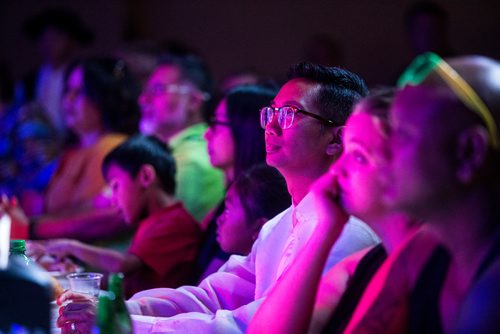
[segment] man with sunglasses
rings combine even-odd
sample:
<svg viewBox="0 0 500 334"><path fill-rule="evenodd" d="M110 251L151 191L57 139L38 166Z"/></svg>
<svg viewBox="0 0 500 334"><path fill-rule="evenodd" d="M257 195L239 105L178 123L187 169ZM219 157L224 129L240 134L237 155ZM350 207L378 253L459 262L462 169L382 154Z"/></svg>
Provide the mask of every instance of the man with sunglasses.
<svg viewBox="0 0 500 334"><path fill-rule="evenodd" d="M267 163L277 168L284 175L294 205L266 223L262 229L248 257L232 256L219 271L209 276L197 287L187 286L176 289L159 289L140 292L130 299L127 305L133 316L137 332L220 333L243 333L256 310L267 294L307 242L317 224L317 217L312 203L307 195L310 185L325 172L341 152L341 129L349 115L353 104L368 92L365 84L357 75L345 70L306 63L302 63L291 68L289 81L283 86L269 106L261 109L261 124L265 129ZM378 242L378 238L363 222L353 219L347 223L339 240L332 249L325 270L346 256ZM63 311L59 322L76 320L70 313ZM67 293L59 302L72 297Z"/></svg>
<svg viewBox="0 0 500 334"><path fill-rule="evenodd" d="M212 90L212 80L206 67L199 58L191 55L180 56L166 55L161 58L159 64L149 78L139 98L139 104L141 108L140 130L143 134L156 136L165 142L171 147L178 171L176 177L176 197L183 202L187 210L199 221L222 199L224 190L222 173L211 166L208 156L206 142L203 136L207 128L202 114Z"/></svg>
<svg viewBox="0 0 500 334"><path fill-rule="evenodd" d="M432 53L419 56L403 75L399 83L403 88L397 93L391 111L393 126L391 137L392 162L389 173L392 179L391 186L385 196L388 203L394 208L426 222L425 229L388 260L382 273L372 280L372 293L367 294L347 331L351 333L373 332L398 333L496 333L500 325L500 289L498 285L500 277L500 210L498 204L500 189L500 148L497 128L500 117L500 62L480 56L455 58L447 62Z"/></svg>

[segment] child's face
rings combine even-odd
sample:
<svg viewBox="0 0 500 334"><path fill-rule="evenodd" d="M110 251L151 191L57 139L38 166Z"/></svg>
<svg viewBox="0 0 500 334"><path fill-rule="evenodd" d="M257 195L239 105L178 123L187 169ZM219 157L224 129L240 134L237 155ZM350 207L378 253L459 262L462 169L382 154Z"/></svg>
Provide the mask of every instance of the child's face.
<svg viewBox="0 0 500 334"><path fill-rule="evenodd" d="M124 170L115 164L111 164L108 170L107 177L108 183L112 191L112 197L114 205L118 208L124 219L129 224L134 225L142 219L142 215L145 206L144 199L142 195L143 189L140 184L139 181L131 177L128 172Z"/></svg>
<svg viewBox="0 0 500 334"><path fill-rule="evenodd" d="M218 227L217 232L217 240L224 251L228 253L246 255L250 252L257 233L253 227L252 222L248 222L239 197L233 187L231 187L226 195L225 204L226 209L222 215L218 218L217 223Z"/></svg>

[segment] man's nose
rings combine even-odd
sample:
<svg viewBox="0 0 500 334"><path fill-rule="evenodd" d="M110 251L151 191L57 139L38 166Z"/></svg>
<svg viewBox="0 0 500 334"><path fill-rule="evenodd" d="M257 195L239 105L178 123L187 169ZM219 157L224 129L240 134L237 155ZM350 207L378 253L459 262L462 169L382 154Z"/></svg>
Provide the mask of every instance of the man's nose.
<svg viewBox="0 0 500 334"><path fill-rule="evenodd" d="M271 134L275 135L279 134L282 130L279 124L278 120L278 116L277 112L274 112L271 122L269 122L266 126L265 130L266 134Z"/></svg>

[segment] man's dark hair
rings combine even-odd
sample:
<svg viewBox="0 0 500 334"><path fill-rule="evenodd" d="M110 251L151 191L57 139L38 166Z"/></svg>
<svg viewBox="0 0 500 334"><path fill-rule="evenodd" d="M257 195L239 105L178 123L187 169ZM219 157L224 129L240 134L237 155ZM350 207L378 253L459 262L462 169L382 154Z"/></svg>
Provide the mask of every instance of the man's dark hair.
<svg viewBox="0 0 500 334"><path fill-rule="evenodd" d="M247 223L253 223L262 218L271 219L291 205L291 199L285 179L276 169L265 164L258 164L241 174L235 181L232 186L236 192L241 202L246 218Z"/></svg>
<svg viewBox="0 0 500 334"><path fill-rule="evenodd" d="M160 140L153 136L135 135L111 151L105 158L102 165L103 176L107 177L110 165L115 165L127 172L133 178L135 178L143 165L148 164L153 167L164 191L172 196L175 192L175 182L176 166L175 161L168 147Z"/></svg>
<svg viewBox="0 0 500 334"><path fill-rule="evenodd" d="M333 121L338 125L344 125L352 110L354 104L368 93L368 89L364 81L357 75L347 70L336 67L327 67L307 62L303 62L292 66L289 70L288 77L289 80L296 78L303 78L320 84L321 86L314 102L316 107L323 117L327 118Z"/></svg>
<svg viewBox="0 0 500 334"><path fill-rule="evenodd" d="M214 86L213 79L205 63L197 56L190 54L183 55L170 53L160 56L159 61L159 66L166 65L171 65L176 67L180 70L182 78L192 83L202 92L212 95Z"/></svg>

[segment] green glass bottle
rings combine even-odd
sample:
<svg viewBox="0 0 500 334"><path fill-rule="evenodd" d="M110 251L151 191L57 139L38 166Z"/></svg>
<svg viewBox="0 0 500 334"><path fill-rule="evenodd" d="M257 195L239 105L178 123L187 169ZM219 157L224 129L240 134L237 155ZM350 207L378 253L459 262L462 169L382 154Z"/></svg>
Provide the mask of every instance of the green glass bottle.
<svg viewBox="0 0 500 334"><path fill-rule="evenodd" d="M25 254L26 248L26 241L24 240L11 240L10 242L9 259L15 257L19 260L18 261L26 265L26 266L30 266L32 263L31 259Z"/></svg>
<svg viewBox="0 0 500 334"><path fill-rule="evenodd" d="M98 300L97 311L97 318L96 320L97 330L93 331L93 334L110 334L114 333L114 326L113 317L114 315L112 302L108 295L101 295Z"/></svg>
<svg viewBox="0 0 500 334"><path fill-rule="evenodd" d="M110 274L108 285L108 294L100 297L99 300L97 310L97 324L100 334L129 334L133 333L132 321L124 300L123 293L123 274L120 273Z"/></svg>

